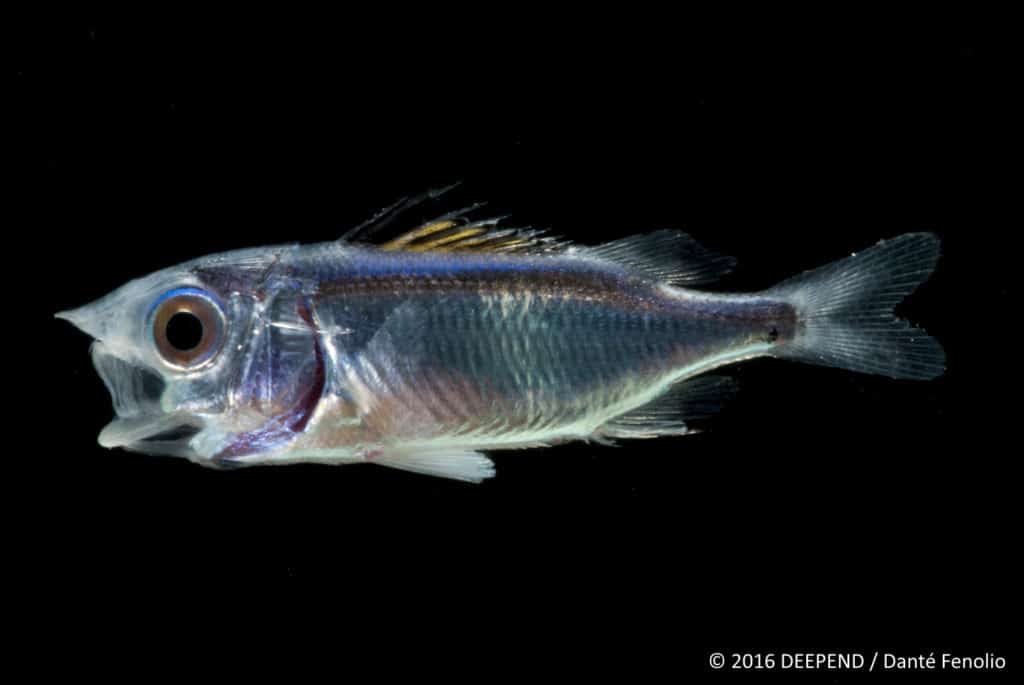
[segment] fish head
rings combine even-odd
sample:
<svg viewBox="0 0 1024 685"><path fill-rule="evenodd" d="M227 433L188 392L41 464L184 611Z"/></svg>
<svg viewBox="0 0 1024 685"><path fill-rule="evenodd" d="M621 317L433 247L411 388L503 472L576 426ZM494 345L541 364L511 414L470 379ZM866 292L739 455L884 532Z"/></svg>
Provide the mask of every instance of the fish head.
<svg viewBox="0 0 1024 685"><path fill-rule="evenodd" d="M292 355L282 358L272 346L283 341L273 334L269 313L279 298L266 287L274 253L262 252L257 259L243 251L187 263L131 281L89 305L56 314L94 338L91 349L92 363L110 393L116 417L101 432L97 441L106 448L118 447L147 454L179 456L208 465L223 466L241 452L268 448L280 432L267 429L296 405L296 374L310 375L311 350L291 340ZM312 340L311 330L296 325L292 333L303 333L305 342ZM261 360L276 359L275 364L261 364Z"/></svg>

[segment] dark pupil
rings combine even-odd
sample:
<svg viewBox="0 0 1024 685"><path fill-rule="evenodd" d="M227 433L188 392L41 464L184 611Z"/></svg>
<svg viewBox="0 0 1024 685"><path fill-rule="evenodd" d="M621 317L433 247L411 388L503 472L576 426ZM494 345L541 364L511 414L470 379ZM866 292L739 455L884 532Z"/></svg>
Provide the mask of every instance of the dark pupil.
<svg viewBox="0 0 1024 685"><path fill-rule="evenodd" d="M166 337L169 344L179 351L188 351L197 347L203 339L203 325L199 318L190 312L178 312L171 317L166 326Z"/></svg>

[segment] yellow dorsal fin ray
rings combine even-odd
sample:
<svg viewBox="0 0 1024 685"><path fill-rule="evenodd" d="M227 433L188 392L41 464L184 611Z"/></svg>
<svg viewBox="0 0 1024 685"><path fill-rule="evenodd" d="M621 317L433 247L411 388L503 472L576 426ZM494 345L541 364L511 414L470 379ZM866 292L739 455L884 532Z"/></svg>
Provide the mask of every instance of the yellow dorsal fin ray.
<svg viewBox="0 0 1024 685"><path fill-rule="evenodd" d="M431 251L451 249L452 245L466 239L480 235L486 230L481 227L468 227L457 232L448 234L434 239L428 242L416 245L409 248L414 251Z"/></svg>
<svg viewBox="0 0 1024 685"><path fill-rule="evenodd" d="M561 251L568 247L567 243L534 229L498 228L499 218L476 221L447 217L429 222L380 245L378 249L390 251L427 252L492 252L526 254L537 254Z"/></svg>
<svg viewBox="0 0 1024 685"><path fill-rule="evenodd" d="M405 248L406 246L415 241L449 229L457 225L457 222L453 220L441 220L429 223L407 232L386 243L379 245L380 249L391 251Z"/></svg>

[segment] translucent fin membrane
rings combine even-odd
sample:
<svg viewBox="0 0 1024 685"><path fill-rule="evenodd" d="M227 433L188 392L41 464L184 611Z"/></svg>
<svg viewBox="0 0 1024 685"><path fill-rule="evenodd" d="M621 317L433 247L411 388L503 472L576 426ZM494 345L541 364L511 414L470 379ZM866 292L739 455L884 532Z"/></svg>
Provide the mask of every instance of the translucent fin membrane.
<svg viewBox="0 0 1024 685"><path fill-rule="evenodd" d="M490 459L476 451L452 447L451 449L429 448L389 452L374 458L372 463L423 474L437 476L474 483L478 483L495 475L494 465Z"/></svg>
<svg viewBox="0 0 1024 685"><path fill-rule="evenodd" d="M677 230L663 229L651 233L630 236L597 246L582 248L584 252L593 256L612 261L639 272L651 279L681 286L689 286L715 282L735 267L735 259L703 247L687 234Z"/></svg>
<svg viewBox="0 0 1024 685"><path fill-rule="evenodd" d="M630 439L653 438L665 435L682 435L695 431L688 425L691 421L706 418L718 412L723 404L736 393L736 382L728 377L711 375L699 377L679 382L664 393L650 402L611 420L599 429L599 433L604 437Z"/></svg>
<svg viewBox="0 0 1024 685"><path fill-rule="evenodd" d="M788 280L767 291L767 296L786 300L796 307L798 319L797 334L793 341L780 348L779 355L804 362L903 379L931 379L943 374L945 355L939 343L923 331L895 317L894 308L928 278L935 268L940 252L939 240L933 233L914 233L885 241L854 255Z"/></svg>

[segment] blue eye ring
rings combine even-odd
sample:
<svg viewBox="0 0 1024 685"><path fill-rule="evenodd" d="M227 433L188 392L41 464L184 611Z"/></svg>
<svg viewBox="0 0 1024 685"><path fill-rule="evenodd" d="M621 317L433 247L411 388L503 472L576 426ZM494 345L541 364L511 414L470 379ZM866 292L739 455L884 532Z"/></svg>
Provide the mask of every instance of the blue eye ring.
<svg viewBox="0 0 1024 685"><path fill-rule="evenodd" d="M226 321L222 306L217 298L204 290L193 287L183 287L167 291L156 300L149 314L149 326L158 357L167 365L178 370L195 370L211 362L223 347L226 335ZM189 319L193 328L198 322L198 336L194 344L183 345L168 334L174 320L181 318Z"/></svg>

